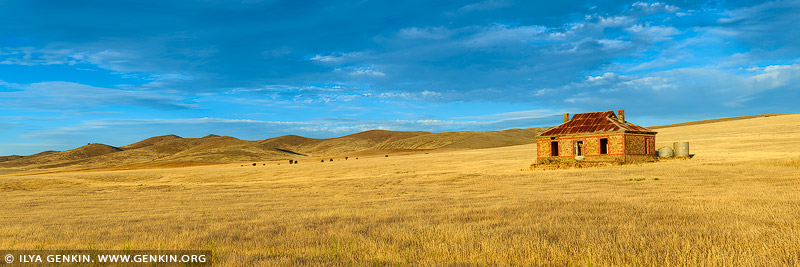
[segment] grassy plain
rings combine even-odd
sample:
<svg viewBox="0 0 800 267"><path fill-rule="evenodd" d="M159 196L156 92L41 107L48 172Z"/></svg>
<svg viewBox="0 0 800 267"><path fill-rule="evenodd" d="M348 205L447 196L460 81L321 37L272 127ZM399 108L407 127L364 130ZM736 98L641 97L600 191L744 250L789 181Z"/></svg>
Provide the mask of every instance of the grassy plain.
<svg viewBox="0 0 800 267"><path fill-rule="evenodd" d="M32 174L14 173L0 175L0 248L9 249L212 249L219 266L282 265L653 265L663 266L742 265L800 265L800 115L783 115L658 129L657 148L675 141L689 141L694 159L596 168L541 171L527 168L535 160L535 144L485 149L435 151L427 154L376 156L322 163L315 159L291 165L274 162L245 163L174 168Z"/></svg>

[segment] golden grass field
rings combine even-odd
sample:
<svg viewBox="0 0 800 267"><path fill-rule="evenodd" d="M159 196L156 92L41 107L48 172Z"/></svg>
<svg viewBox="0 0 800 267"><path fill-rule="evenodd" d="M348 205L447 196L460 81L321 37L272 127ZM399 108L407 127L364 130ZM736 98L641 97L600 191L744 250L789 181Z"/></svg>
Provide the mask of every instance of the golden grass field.
<svg viewBox="0 0 800 267"><path fill-rule="evenodd" d="M290 165L264 161L253 167L250 162L220 165L133 170L66 172L43 174L0 172L0 248L9 249L212 249L217 266L286 265L491 265L534 265L765 266L800 265L800 115L783 115L657 129L657 148L675 141L689 141L694 159L593 168L554 170L529 170L536 157L535 144L483 149L433 151L429 153L364 157L321 163L316 159Z"/></svg>

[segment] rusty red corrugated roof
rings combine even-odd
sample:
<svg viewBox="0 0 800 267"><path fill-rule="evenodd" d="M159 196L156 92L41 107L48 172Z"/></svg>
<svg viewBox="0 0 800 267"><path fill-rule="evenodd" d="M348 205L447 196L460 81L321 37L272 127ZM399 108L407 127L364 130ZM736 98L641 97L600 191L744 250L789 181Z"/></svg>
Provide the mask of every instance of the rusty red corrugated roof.
<svg viewBox="0 0 800 267"><path fill-rule="evenodd" d="M614 113L613 111L603 111L599 112L579 113L574 115L572 119L541 134L540 136L545 136L564 135L586 133L613 132L633 132L650 133L655 134L656 132L641 126L636 125L628 122L621 122Z"/></svg>

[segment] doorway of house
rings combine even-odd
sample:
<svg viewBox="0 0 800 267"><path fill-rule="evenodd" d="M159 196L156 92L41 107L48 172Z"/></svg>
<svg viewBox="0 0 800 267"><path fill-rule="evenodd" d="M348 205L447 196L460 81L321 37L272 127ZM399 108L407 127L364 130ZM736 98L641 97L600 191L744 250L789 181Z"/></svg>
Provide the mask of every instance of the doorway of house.
<svg viewBox="0 0 800 267"><path fill-rule="evenodd" d="M556 157L559 156L559 150L558 141L552 141L551 144L551 155L552 157Z"/></svg>
<svg viewBox="0 0 800 267"><path fill-rule="evenodd" d="M600 141L600 154L608 154L608 139L606 138L601 138Z"/></svg>
<svg viewBox="0 0 800 267"><path fill-rule="evenodd" d="M576 160L583 160L584 158L584 142L582 141L576 141L575 144L575 154L574 156Z"/></svg>

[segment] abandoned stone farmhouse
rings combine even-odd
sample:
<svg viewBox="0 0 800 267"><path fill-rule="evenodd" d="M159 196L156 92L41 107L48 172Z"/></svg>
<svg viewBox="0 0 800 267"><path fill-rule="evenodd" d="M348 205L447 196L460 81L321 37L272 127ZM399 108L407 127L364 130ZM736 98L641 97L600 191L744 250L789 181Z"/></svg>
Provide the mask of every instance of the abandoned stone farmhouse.
<svg viewBox="0 0 800 267"><path fill-rule="evenodd" d="M612 111L606 111L575 114L570 120L568 113L564 115L564 123L548 130L536 137L537 145L537 163L568 160L591 161L642 161L655 159L655 136L657 132L625 121L624 110L618 110L619 117Z"/></svg>

